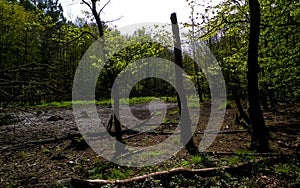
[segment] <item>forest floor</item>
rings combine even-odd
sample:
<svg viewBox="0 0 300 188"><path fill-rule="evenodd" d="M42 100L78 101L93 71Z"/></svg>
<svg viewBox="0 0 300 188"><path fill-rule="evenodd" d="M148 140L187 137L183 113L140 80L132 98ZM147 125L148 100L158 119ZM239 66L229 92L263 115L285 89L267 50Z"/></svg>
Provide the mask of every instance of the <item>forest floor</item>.
<svg viewBox="0 0 300 188"><path fill-rule="evenodd" d="M277 111L265 111L264 116L266 124L270 132L270 154L257 154L249 150L250 142L250 134L242 126L235 123L237 109L233 108L227 109L221 132L209 148L207 153L200 154L198 158L191 155L184 149L165 162L149 167L122 167L107 161L98 155L80 139L80 135L75 123L71 108L59 108L15 110L9 111L10 117L15 117L14 121L2 119L0 126L0 187L68 187L71 178L82 179L124 179L179 167L194 169L232 165L247 161L253 161L251 168L235 173L222 172L220 167L220 174L209 177L193 176L187 177L179 174L168 178L153 179L149 178L140 183L131 183L126 186L147 187L205 187L209 186L224 187L297 187L300 183L300 162L299 158L300 150L300 104L278 106ZM145 133L134 136L127 140L129 145L136 145L137 143L141 146L151 145L166 139L170 135L157 133L151 134ZM194 137L195 144L199 144L208 120L210 112L210 104L206 101L201 107L201 115L197 132ZM147 104L132 105L132 111L135 116L144 119L151 115L147 108ZM111 106L97 105L98 113L103 122L107 123L112 112ZM177 108L175 103L168 103L167 119L178 122L178 116L174 112ZM161 126L161 131L169 131L171 124L169 127Z"/></svg>

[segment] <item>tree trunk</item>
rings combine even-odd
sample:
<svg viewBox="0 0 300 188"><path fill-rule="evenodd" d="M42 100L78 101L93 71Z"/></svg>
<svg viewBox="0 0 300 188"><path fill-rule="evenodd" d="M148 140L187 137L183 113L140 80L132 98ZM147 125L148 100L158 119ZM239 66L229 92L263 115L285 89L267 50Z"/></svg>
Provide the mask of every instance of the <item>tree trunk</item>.
<svg viewBox="0 0 300 188"><path fill-rule="evenodd" d="M261 98L263 109L265 110L269 109L268 102L267 94L268 84L267 85L266 81L263 81L262 85L261 94ZM264 68L261 68L261 74L264 79L265 77L265 73Z"/></svg>
<svg viewBox="0 0 300 188"><path fill-rule="evenodd" d="M183 84L183 76L180 72L176 72L176 80L177 94L177 98L180 115L182 120L181 122L185 122L186 124L185 125L181 124L181 138L183 143L187 143L185 147L191 154L194 154L197 150L197 148L194 143L191 128L191 121L189 113L187 104L187 100L185 90ZM175 62L181 69L183 66L182 54L180 37L179 33L179 29L177 20L176 13L172 13L174 14L171 14L171 19L173 35L174 44ZM182 96L182 98L180 98L178 92L181 92Z"/></svg>
<svg viewBox="0 0 300 188"><path fill-rule="evenodd" d="M239 119L244 119L248 125L252 124L250 122L250 120L248 116L244 110L243 106L242 106L238 92L240 90L233 89L231 86L231 89L234 99L235 102L237 107L240 114Z"/></svg>
<svg viewBox="0 0 300 188"><path fill-rule="evenodd" d="M269 135L268 131L266 127L260 105L259 97L258 78L258 71L259 67L258 62L258 49L260 30L260 5L258 0L249 0L250 12L250 32L249 36L248 57L248 70L247 74L248 84L248 90L249 110L249 114L252 127L252 141L251 146L259 151L265 151L269 150L269 142L268 144Z"/></svg>
<svg viewBox="0 0 300 188"><path fill-rule="evenodd" d="M120 141L115 144L116 155L121 154L124 148L124 146L119 142L123 143L122 136L121 125L119 119L119 95L118 91L116 91L113 97L114 103L114 120L115 130L116 140L118 141ZM83 0L83 2L89 6L96 21L96 22L98 29L100 38L104 36L104 34L102 22L100 18L100 11L98 14L97 10L97 6L96 4L97 0L91 0L92 4L91 6ZM114 75L113 73L109 72L110 77L112 82L115 81L112 79L114 79L112 75ZM118 86L114 89L118 90Z"/></svg>
<svg viewBox="0 0 300 188"><path fill-rule="evenodd" d="M100 17L100 15L98 15L97 8L96 9L96 4L97 0L92 0L92 6L91 10L94 17L95 18L99 33L100 37L102 37L104 35L102 23Z"/></svg>

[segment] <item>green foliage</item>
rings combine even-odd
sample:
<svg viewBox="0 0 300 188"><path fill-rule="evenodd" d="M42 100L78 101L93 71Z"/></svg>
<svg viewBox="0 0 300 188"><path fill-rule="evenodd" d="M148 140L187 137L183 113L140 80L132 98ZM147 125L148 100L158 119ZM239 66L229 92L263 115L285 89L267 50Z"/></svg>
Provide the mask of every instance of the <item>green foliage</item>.
<svg viewBox="0 0 300 188"><path fill-rule="evenodd" d="M32 155L28 152L24 151L19 151L18 154L19 157L26 157Z"/></svg>
<svg viewBox="0 0 300 188"><path fill-rule="evenodd" d="M276 101L294 101L299 99L300 88L298 83L300 78L297 71L299 68L299 43L300 35L298 31L300 26L297 18L299 17L299 2L274 1L260 0L261 18L261 33L259 43L259 85L261 92L263 102L266 102L266 107L269 105L275 106ZM193 20L196 28L195 30L204 31L203 33L194 33L207 44L212 51L222 69L226 83L228 93L231 98L234 90L240 97L246 97L247 85L246 79L248 47L249 28L249 3L245 2L239 2L231 0L223 1L218 4L205 6L197 4L197 1L188 1L191 7L193 6L196 19ZM206 12L196 12L198 6L203 6ZM202 20L207 20L207 24L199 24L196 22L202 22ZM186 27L190 28L192 24L186 23Z"/></svg>
<svg viewBox="0 0 300 188"><path fill-rule="evenodd" d="M121 168L112 164L98 164L96 167L90 170L88 170L88 174L89 178L94 179L112 179L110 180L124 179L129 178L131 175L131 170L127 169Z"/></svg>
<svg viewBox="0 0 300 188"><path fill-rule="evenodd" d="M12 102L20 102L24 105L34 105L56 101L71 101L72 83L76 68L83 54L94 41L98 35L96 26L87 22L85 18L77 18L74 23L66 23L63 17L63 11L58 1L38 1L37 6L29 1L2 1L0 3L0 26L1 30L0 61L1 79L4 85L0 101L11 101L9 96L18 93ZM294 101L300 99L300 91L299 84L300 77L298 73L300 56L300 46L298 42L300 37L298 18L300 13L299 8L299 2L272 1L260 0L261 10L261 33L259 47L259 85L262 95L266 95L269 104L279 101ZM199 8L200 4L195 1L188 1L189 5L193 6L194 22L195 29L191 30L192 23L183 24L188 30L186 37L197 46L201 39L212 51L222 69L224 76L229 97L233 96L232 91L236 91L240 98L245 97L247 84L246 80L249 25L249 8L248 3L239 3L229 0L220 2L221 3ZM140 28L131 36L121 36L117 29L104 26L105 39L105 48L108 50L117 48L116 43L123 43L129 46L121 50L116 54L112 54L100 75L96 87L96 99L110 98L110 90L114 80L127 66L138 60L149 57L159 57L173 61L171 33L165 32L158 26L154 29ZM140 81L131 91L132 97L147 96L157 96L168 102L176 102L175 91L169 84L159 79L151 78ZM186 77L191 78L195 83L200 78L203 97L208 99L209 88L205 79L204 70L195 71L192 59L187 52L183 54L184 68L187 73ZM156 70L157 74L171 73L171 70ZM95 61L91 68L99 67L99 62ZM67 106L70 104L54 104L54 106ZM153 42L150 38L154 38L161 43ZM196 99L188 107L194 107ZM204 7L205 12L196 12ZM112 104L109 100L105 102L101 100L105 104ZM133 100L132 104L141 102ZM134 70L131 74L137 74ZM140 67L145 66L142 62Z"/></svg>
<svg viewBox="0 0 300 188"><path fill-rule="evenodd" d="M250 150L245 149L241 149L237 151L236 152L236 153L241 160L246 161L252 160L257 158L256 157L256 156L250 154L254 154L254 152Z"/></svg>
<svg viewBox="0 0 300 188"><path fill-rule="evenodd" d="M163 122L161 123L166 124L170 122L170 120L168 118L164 117L163 120Z"/></svg>
<svg viewBox="0 0 300 188"><path fill-rule="evenodd" d="M189 165L188 161L184 160L181 162L181 166L185 168L188 168L189 166Z"/></svg>
<svg viewBox="0 0 300 188"><path fill-rule="evenodd" d="M97 166L90 170L88 170L88 174L89 178L94 179L103 179L103 174L102 176L103 171L110 167L110 165L108 164L98 164Z"/></svg>
<svg viewBox="0 0 300 188"><path fill-rule="evenodd" d="M131 173L131 171L129 170L125 170L125 171L121 169L115 168L113 168L110 175L108 175L108 179L125 179L129 177L130 177Z"/></svg>
<svg viewBox="0 0 300 188"><path fill-rule="evenodd" d="M253 160L257 158L256 156L250 154L253 154L254 152L249 150L243 149L236 151L236 154L237 156L231 158L228 163L230 164L228 165L234 165L239 163L242 162Z"/></svg>
<svg viewBox="0 0 300 188"><path fill-rule="evenodd" d="M291 167L289 164L276 164L275 167L275 172L282 174L287 174L293 171L292 165Z"/></svg>
<svg viewBox="0 0 300 188"><path fill-rule="evenodd" d="M167 114L170 115L175 115L179 114L179 111L177 110L173 110L175 111L171 111Z"/></svg>
<svg viewBox="0 0 300 188"><path fill-rule="evenodd" d="M50 153L50 150L48 148L44 147L45 148L42 148L41 152L42 150L42 153L46 154Z"/></svg>
<svg viewBox="0 0 300 188"><path fill-rule="evenodd" d="M300 182L300 168L297 168L297 172L296 170L297 175L296 184L298 184L299 186Z"/></svg>
<svg viewBox="0 0 300 188"><path fill-rule="evenodd" d="M156 99L156 97L134 97L129 99L129 104L135 104L146 103ZM120 104L126 104L126 101L123 99L121 99L120 102Z"/></svg>
<svg viewBox="0 0 300 188"><path fill-rule="evenodd" d="M171 97L173 96L167 97L165 96L160 98L162 99L166 102L177 102L177 97Z"/></svg>
<svg viewBox="0 0 300 188"><path fill-rule="evenodd" d="M234 103L233 105L231 101L227 100L224 104L219 106L218 109L222 109L226 108L227 109L231 109L235 107Z"/></svg>
<svg viewBox="0 0 300 188"><path fill-rule="evenodd" d="M192 155L191 162L196 165L200 165L206 163L207 159L208 160L206 156L204 155L194 155L193 157Z"/></svg>
<svg viewBox="0 0 300 188"><path fill-rule="evenodd" d="M156 111L155 114L157 116L162 115L162 112L160 111Z"/></svg>
<svg viewBox="0 0 300 188"><path fill-rule="evenodd" d="M231 158L230 159L228 162L228 163L230 166L235 165L239 163L241 162L239 161L241 161L239 157L236 156Z"/></svg>

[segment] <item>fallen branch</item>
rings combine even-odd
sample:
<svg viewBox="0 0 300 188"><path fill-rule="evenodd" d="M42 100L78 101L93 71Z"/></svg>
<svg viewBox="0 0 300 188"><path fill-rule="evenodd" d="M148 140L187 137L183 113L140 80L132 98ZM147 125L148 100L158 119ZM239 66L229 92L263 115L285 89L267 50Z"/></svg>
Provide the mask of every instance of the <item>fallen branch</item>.
<svg viewBox="0 0 300 188"><path fill-rule="evenodd" d="M135 133L136 132L133 131L131 131L136 134L132 134L124 138L125 139L129 139L142 134L146 134L159 135L177 135L181 133L179 132L169 132L153 131L147 131L139 132ZM228 131L222 131L214 133L216 134L231 134L244 133L248 133L251 131L249 130L230 130ZM196 132L195 135L199 134L203 134L206 132ZM125 132L122 133L125 134Z"/></svg>
<svg viewBox="0 0 300 188"><path fill-rule="evenodd" d="M243 133L247 133L251 131L249 130L228 130L224 131L216 132L216 134L232 134ZM197 134L203 134L206 132L196 132L198 133L194 133Z"/></svg>
<svg viewBox="0 0 300 188"><path fill-rule="evenodd" d="M100 179L90 180L86 180L74 178L71 179L71 185L74 187L98 187L104 185L110 184L117 185L124 185L135 182L141 182L146 180L147 179L152 178L156 179L161 178L167 178L176 175L181 174L187 177L192 177L196 175L203 177L210 177L214 176L219 175L225 172L230 173L241 173L241 171L246 170L250 170L253 162L258 162L256 161L252 161L250 162L246 162L231 166L214 167L210 168L200 169L175 168L167 171L156 172L144 175L122 180L106 180Z"/></svg>
<svg viewBox="0 0 300 188"><path fill-rule="evenodd" d="M34 146L45 144L54 143L58 141L67 140L71 140L75 137L81 137L81 134L79 133L74 133L76 134L71 134L67 136L63 137L54 138L50 138L42 140L36 140L11 146L4 147L0 149L0 152L7 151L5 150L13 151L22 149Z"/></svg>

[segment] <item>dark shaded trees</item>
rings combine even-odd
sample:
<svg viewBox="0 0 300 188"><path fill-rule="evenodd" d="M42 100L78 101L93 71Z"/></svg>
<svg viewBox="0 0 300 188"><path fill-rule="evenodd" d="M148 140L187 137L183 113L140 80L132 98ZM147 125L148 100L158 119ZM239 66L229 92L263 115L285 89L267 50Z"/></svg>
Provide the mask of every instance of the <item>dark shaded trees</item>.
<svg viewBox="0 0 300 188"><path fill-rule="evenodd" d="M12 2L0 1L0 29L1 33L0 38L0 77L1 97L0 102L6 104L13 103L18 103L34 105L44 102L71 100L72 81L76 66L82 55L88 47L91 41L88 37L82 36L80 40L72 41L72 39L77 37L85 28L80 28L76 27L72 24L65 23L62 18L62 9L58 2L47 4L46 8L41 6L41 9L30 1Z"/></svg>
<svg viewBox="0 0 300 188"><path fill-rule="evenodd" d="M269 134L264 121L263 115L261 110L258 83L258 73L259 69L258 58L258 48L260 32L260 5L258 0L249 0L250 14L250 28L248 48L248 61L247 59L248 69L247 75L248 83L248 91L249 111L248 109L251 124L252 128L252 141L251 145L259 151L268 151L269 149L268 138L269 140Z"/></svg>

